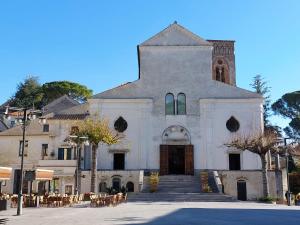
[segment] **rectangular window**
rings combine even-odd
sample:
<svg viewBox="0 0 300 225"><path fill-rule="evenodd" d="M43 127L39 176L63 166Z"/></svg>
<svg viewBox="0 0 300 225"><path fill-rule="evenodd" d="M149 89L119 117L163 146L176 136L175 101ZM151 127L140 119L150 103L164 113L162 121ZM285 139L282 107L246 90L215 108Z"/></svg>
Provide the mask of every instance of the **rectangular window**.
<svg viewBox="0 0 300 225"><path fill-rule="evenodd" d="M42 158L43 160L45 156L48 156L48 144L42 144Z"/></svg>
<svg viewBox="0 0 300 225"><path fill-rule="evenodd" d="M58 160L71 160L72 154L72 149L70 148L59 148L58 151Z"/></svg>
<svg viewBox="0 0 300 225"><path fill-rule="evenodd" d="M24 155L25 156L29 155L28 154L28 140L25 140ZM19 156L22 156L22 150L23 142L24 141L20 140L19 145Z"/></svg>
<svg viewBox="0 0 300 225"><path fill-rule="evenodd" d="M241 170L240 155L241 154L229 154L229 170Z"/></svg>
<svg viewBox="0 0 300 225"><path fill-rule="evenodd" d="M115 153L114 156L114 170L124 170L125 168L125 154L123 153Z"/></svg>
<svg viewBox="0 0 300 225"><path fill-rule="evenodd" d="M44 124L43 127L43 132L49 132L49 124Z"/></svg>

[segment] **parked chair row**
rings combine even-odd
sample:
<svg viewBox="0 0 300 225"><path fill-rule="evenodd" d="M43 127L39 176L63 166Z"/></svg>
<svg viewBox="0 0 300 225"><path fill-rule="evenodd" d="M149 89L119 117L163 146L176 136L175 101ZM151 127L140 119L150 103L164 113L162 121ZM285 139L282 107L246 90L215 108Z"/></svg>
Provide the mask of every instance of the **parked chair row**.
<svg viewBox="0 0 300 225"><path fill-rule="evenodd" d="M113 206L113 207L119 204L127 201L127 194L119 193L118 194L112 195L92 195L91 198L91 207L100 207L109 206Z"/></svg>

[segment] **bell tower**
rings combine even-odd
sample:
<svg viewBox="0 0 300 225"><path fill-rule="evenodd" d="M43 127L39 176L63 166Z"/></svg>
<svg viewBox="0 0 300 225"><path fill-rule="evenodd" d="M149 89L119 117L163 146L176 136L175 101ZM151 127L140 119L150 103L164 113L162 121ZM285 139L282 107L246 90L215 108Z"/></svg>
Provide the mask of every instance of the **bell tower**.
<svg viewBox="0 0 300 225"><path fill-rule="evenodd" d="M212 61L212 79L215 80L231 85L236 86L235 60L234 49L234 41L222 40L208 40L209 42L213 44Z"/></svg>

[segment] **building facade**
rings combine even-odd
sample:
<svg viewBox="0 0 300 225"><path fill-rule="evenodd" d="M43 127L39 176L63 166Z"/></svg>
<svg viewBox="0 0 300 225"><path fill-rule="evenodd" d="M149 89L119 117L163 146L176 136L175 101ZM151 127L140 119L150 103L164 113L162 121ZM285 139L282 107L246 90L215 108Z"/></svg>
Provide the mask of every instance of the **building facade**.
<svg viewBox="0 0 300 225"><path fill-rule="evenodd" d="M52 143L55 154L51 160L35 158L38 167L55 170L56 175L67 177L59 181L63 183L60 187L60 192L66 192L65 184L71 185L74 192L74 165L69 161L58 162L60 148L66 149L62 144L76 119L83 119L87 116L94 118L108 119L112 128L125 136L118 144L109 146L100 144L98 149L97 168L97 191L102 193L108 186L118 189L124 186L131 191L140 191L145 189L150 172L158 171L161 176L176 175L199 176L202 171L216 172L222 183L224 193L237 197L240 186L246 194L246 199L255 199L262 196L262 190L260 178L261 163L259 157L249 152L240 152L235 149L230 149L223 145L239 135L253 135L263 132L263 99L261 95L236 87L236 80L234 46L234 41L212 40L206 40L194 34L178 24L174 23L137 47L139 75L137 80L100 93L95 95L84 104L75 106L48 114L49 125L55 130L55 135L47 135L48 141ZM89 146L81 148L80 166L82 170L80 192L90 192L91 160L91 151ZM275 172L270 170L270 183L272 195L276 197ZM41 144L42 137L36 136ZM61 165L61 170L54 163ZM281 196L284 188L280 187ZM3 131L0 140L2 146L2 139Z"/></svg>

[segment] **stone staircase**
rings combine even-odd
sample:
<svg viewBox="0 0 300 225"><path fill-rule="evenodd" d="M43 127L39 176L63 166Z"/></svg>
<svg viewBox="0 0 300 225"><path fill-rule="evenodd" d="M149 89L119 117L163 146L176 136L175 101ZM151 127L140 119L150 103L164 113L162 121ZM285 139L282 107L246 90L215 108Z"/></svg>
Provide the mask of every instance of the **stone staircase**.
<svg viewBox="0 0 300 225"><path fill-rule="evenodd" d="M207 193L202 192L201 187L200 176L176 175L172 175L160 176L158 188L157 192L153 193L149 193L149 188L145 188L142 192L138 193L130 193L128 197L128 202L174 202L223 202L233 201L233 198L218 192L216 185L214 185L214 179L212 173L208 173L208 184L213 192Z"/></svg>
<svg viewBox="0 0 300 225"><path fill-rule="evenodd" d="M157 192L153 193L145 193L139 192L141 193L130 193L128 196L128 202L231 202L235 200L230 196L219 193L166 193Z"/></svg>
<svg viewBox="0 0 300 225"><path fill-rule="evenodd" d="M200 193L200 180L199 178L195 176L181 175L168 175L166 176L161 176L159 181L158 190L157 192L162 193Z"/></svg>

